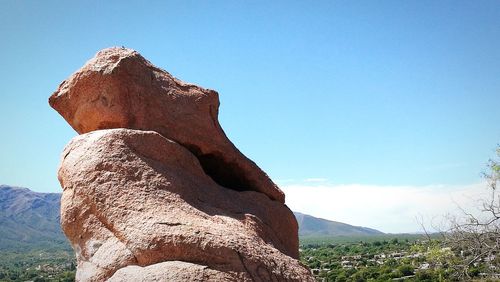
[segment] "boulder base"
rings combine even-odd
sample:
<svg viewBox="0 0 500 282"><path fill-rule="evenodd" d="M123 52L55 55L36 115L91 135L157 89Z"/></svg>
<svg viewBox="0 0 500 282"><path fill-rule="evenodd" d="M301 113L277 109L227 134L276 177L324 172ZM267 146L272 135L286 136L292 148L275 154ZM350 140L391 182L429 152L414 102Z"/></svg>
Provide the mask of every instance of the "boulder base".
<svg viewBox="0 0 500 282"><path fill-rule="evenodd" d="M213 280L284 281L306 281L312 279L307 268L298 261L297 223L291 211L283 204L255 191L237 191L221 186L206 175L197 157L178 143L168 139L155 132L125 129L112 129L95 131L75 137L65 149L59 173L59 179L63 187L61 223L64 231L76 251L78 260L77 281L124 281L125 277L142 277L140 281L151 281L146 277L180 278L191 281Z"/></svg>

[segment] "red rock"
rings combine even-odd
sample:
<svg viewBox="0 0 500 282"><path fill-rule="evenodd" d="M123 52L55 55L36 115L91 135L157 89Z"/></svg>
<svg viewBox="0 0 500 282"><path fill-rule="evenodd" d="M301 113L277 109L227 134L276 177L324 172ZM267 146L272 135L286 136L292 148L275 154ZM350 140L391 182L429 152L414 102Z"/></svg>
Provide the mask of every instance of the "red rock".
<svg viewBox="0 0 500 282"><path fill-rule="evenodd" d="M284 203L284 194L255 163L244 156L227 138L218 121L219 101L217 92L180 81L165 71L154 66L135 51L123 48L110 48L101 51L68 79L63 82L49 100L50 105L60 113L77 132L81 134L100 129L125 128L156 131L167 138L176 141L197 156L207 174L222 186L241 191L251 190L263 193L272 199Z"/></svg>
<svg viewBox="0 0 500 282"><path fill-rule="evenodd" d="M262 193L254 191L238 191L226 188L213 181L205 172L197 157L183 146L155 132L125 129L108 129L95 131L75 137L64 150L58 176L63 189L61 204L61 225L76 252L78 262L77 281L156 281L314 281L308 269L298 261L298 227L292 212L281 202L272 200Z"/></svg>
<svg viewBox="0 0 500 282"><path fill-rule="evenodd" d="M211 269L206 266L196 264L177 261L168 261L145 267L135 266L135 265L126 267L119 270L109 279L106 281L111 282L146 281L156 281L160 282L177 281L205 281L209 280L214 281L228 281L243 280L235 274Z"/></svg>
<svg viewBox="0 0 500 282"><path fill-rule="evenodd" d="M298 226L293 214L284 203L284 194L255 163L245 157L226 137L217 119L219 103L217 92L183 82L151 64L135 51L123 48L110 48L100 52L83 67L60 85L48 101L70 124L80 134L64 150L58 176L64 191L61 202L61 224L77 255L77 281L314 281L308 269L298 261Z"/></svg>

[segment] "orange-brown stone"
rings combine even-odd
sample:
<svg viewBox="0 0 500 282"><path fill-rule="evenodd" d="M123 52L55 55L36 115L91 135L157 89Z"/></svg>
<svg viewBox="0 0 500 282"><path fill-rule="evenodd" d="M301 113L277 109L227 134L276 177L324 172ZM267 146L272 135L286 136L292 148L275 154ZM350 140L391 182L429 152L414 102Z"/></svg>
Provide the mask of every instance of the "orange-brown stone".
<svg viewBox="0 0 500 282"><path fill-rule="evenodd" d="M242 154L226 136L218 121L219 100L217 92L180 81L167 72L156 67L134 50L122 48L109 48L99 52L79 70L61 84L57 90L49 99L50 105L59 112L74 129L80 134L100 129L124 128L155 131L168 138L181 144L197 156L206 172L220 185L237 190L251 190L264 193L272 199L284 203L284 194L257 165Z"/></svg>
<svg viewBox="0 0 500 282"><path fill-rule="evenodd" d="M154 66L133 50L122 48L110 48L100 52L83 67L60 85L58 90L48 100L79 134L64 149L58 174L63 191L61 202L61 224L77 255L76 281L314 281L309 270L298 261L298 225L292 212L284 203L284 194L257 165L240 153L225 135L217 119L219 102L217 92L182 82Z"/></svg>
<svg viewBox="0 0 500 282"><path fill-rule="evenodd" d="M100 281L108 279L119 269L132 265L140 266L122 272L137 271L147 273L152 269L145 267L168 261L178 261L204 265L207 269L207 278L228 277L234 280L275 281L301 281L309 279L309 271L298 262L297 223L292 213L286 206L256 191L236 191L220 186L205 174L197 158L189 150L155 132L124 129L112 129L95 131L75 137L65 149L59 172L59 179L64 189L61 204L61 221L63 229L76 251L78 260L77 281Z"/></svg>

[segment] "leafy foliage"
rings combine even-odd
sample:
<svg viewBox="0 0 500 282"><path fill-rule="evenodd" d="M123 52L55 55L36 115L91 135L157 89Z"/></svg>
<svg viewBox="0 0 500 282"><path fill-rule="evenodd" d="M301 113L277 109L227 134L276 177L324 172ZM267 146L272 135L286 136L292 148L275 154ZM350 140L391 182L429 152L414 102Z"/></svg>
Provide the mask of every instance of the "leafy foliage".
<svg viewBox="0 0 500 282"><path fill-rule="evenodd" d="M347 241L332 243L314 242L310 239L305 243L301 240L301 261L310 267L317 280L332 281L343 281L347 282L358 281L388 281L392 280L417 281L461 281L460 277L456 275L456 265L459 261L459 254L444 245L444 242L436 239L428 240L422 235L417 238L406 235L396 238L392 235L385 238L381 237L376 241ZM480 279L484 277L484 265L478 265L471 274L470 279Z"/></svg>
<svg viewBox="0 0 500 282"><path fill-rule="evenodd" d="M72 250L66 249L49 251L34 250L27 250L23 252L15 251L0 251L0 281L36 281L40 282L51 281L70 282L75 280L75 258Z"/></svg>

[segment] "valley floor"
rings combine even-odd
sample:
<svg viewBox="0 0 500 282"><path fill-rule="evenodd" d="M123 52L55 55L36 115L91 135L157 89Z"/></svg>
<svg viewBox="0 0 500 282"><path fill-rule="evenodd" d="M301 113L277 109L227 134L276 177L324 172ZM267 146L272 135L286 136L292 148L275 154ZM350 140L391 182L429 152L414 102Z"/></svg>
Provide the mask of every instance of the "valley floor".
<svg viewBox="0 0 500 282"><path fill-rule="evenodd" d="M460 277L458 272L453 263L456 256L449 248L443 248L437 238L430 241L420 235L388 235L383 236L352 238L301 238L301 245L300 249L301 261L308 266L318 281L348 282L355 281L465 281L464 277ZM499 277L486 279L487 270L484 264L479 263L469 268L470 281L500 281Z"/></svg>
<svg viewBox="0 0 500 282"><path fill-rule="evenodd" d="M53 281L69 282L74 281L75 271L75 260L73 251L67 248L63 249L46 251L46 250L6 251L0 251L0 281L32 281L36 282Z"/></svg>
<svg viewBox="0 0 500 282"><path fill-rule="evenodd" d="M309 267L318 281L346 282L357 281L458 281L456 273L449 261L454 256L449 249L440 247L438 240L430 245L421 235L384 235L380 236L350 237L301 237L300 260ZM75 260L73 251L68 246L47 250L43 249L0 251L0 281L33 281L37 282L48 281L74 281L75 269ZM487 280L483 279L483 265L479 264L469 270L473 280L482 281L500 281L499 279Z"/></svg>

